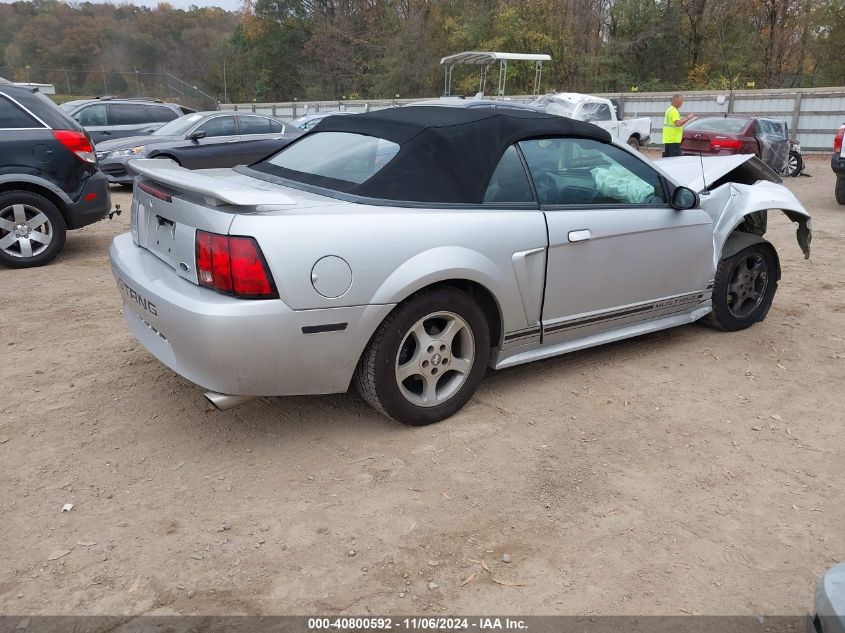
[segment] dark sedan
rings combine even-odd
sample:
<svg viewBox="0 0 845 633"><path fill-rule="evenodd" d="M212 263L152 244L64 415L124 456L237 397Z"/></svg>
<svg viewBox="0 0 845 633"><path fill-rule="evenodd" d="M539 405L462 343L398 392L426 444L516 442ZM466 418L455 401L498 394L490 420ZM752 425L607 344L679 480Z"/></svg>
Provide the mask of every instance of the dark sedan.
<svg viewBox="0 0 845 633"><path fill-rule="evenodd" d="M684 155L715 155L754 154L778 173L788 176L798 176L803 169L799 144L790 141L788 127L785 121L771 118L745 115L703 115L695 118L684 126L681 150Z"/></svg>
<svg viewBox="0 0 845 633"><path fill-rule="evenodd" d="M101 170L107 174L112 183L131 185L135 176L127 167L128 161L137 158L169 158L186 168L192 169L230 167L241 164L251 164L277 151L302 134L302 130L268 116L223 111L193 113L177 118L148 135L101 142L95 147Z"/></svg>

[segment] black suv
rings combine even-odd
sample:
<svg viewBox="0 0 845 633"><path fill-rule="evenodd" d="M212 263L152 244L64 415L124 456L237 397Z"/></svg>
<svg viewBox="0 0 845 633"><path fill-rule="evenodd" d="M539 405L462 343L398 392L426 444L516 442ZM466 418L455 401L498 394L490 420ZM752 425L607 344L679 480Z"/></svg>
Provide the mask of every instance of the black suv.
<svg viewBox="0 0 845 633"><path fill-rule="evenodd" d="M28 88L16 86L0 79L0 264L18 268L43 265L52 260L63 247L67 229L76 229L100 220L107 215L111 207L107 176L98 169L93 144L88 134L49 99Z"/></svg>
<svg viewBox="0 0 845 633"><path fill-rule="evenodd" d="M85 128L90 135L95 144L105 140L148 134L164 124L194 110L186 107L150 99L125 99L113 97L99 97L95 99L76 100L64 103L60 107Z"/></svg>

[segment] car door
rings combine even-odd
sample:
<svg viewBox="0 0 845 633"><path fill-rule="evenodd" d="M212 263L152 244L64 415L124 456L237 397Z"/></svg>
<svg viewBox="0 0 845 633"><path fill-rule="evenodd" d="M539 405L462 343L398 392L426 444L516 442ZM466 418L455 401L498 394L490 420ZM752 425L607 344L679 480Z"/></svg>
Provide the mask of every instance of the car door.
<svg viewBox="0 0 845 633"><path fill-rule="evenodd" d="M690 310L708 298L714 273L712 219L703 209L680 211L670 207L668 187L656 170L638 157L616 146L589 139L555 138L520 142L547 223L549 240L547 272L542 313L544 345L566 342L643 321Z"/></svg>
<svg viewBox="0 0 845 633"><path fill-rule="evenodd" d="M286 139L284 125L277 121L257 115L239 115L239 130L241 142L242 163L247 164L252 164L271 154L285 146L291 139Z"/></svg>
<svg viewBox="0 0 845 633"><path fill-rule="evenodd" d="M142 135L154 124L143 104L139 103L108 103L109 117L109 121L111 125L111 138L114 139Z"/></svg>
<svg viewBox="0 0 845 633"><path fill-rule="evenodd" d="M109 123L107 107L106 103L93 103L82 107L71 115L89 134L93 142L96 143L114 138L111 127Z"/></svg>
<svg viewBox="0 0 845 633"><path fill-rule="evenodd" d="M235 115L216 115L210 117L188 133L185 141L179 148L172 151L183 166L189 169L223 167L230 167L243 163L241 152L241 142L240 137L237 133ZM204 137L191 139L191 135L198 132L204 133Z"/></svg>

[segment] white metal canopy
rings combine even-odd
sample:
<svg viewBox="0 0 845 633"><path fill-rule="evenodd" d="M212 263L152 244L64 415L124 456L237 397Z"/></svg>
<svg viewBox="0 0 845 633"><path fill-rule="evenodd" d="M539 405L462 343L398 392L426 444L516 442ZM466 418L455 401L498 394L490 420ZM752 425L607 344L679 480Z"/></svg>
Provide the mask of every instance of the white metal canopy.
<svg viewBox="0 0 845 633"><path fill-rule="evenodd" d="M551 60L551 56L547 54L538 54L478 51L466 51L441 58L441 65L445 66L444 89L444 96L451 96L452 67L459 65L481 66L480 93L484 93L488 69L497 62L499 63L499 79L497 93L499 97L503 97L505 93L507 68L507 61L520 61L535 62L534 96L539 94L542 71L542 62Z"/></svg>

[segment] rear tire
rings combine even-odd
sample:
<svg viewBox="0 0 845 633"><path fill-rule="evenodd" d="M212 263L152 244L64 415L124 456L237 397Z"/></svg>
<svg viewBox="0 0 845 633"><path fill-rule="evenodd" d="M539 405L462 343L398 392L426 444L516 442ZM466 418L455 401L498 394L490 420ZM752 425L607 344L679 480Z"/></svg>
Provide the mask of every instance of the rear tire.
<svg viewBox="0 0 845 633"><path fill-rule="evenodd" d="M837 203L841 205L845 205L845 177L837 177L835 189L835 195Z"/></svg>
<svg viewBox="0 0 845 633"><path fill-rule="evenodd" d="M428 425L449 417L462 408L476 390L484 375L490 356L489 326L479 305L466 293L451 287L442 287L417 293L395 308L379 327L362 355L355 373L354 382L359 393L371 406L388 417L403 424L414 426Z"/></svg>
<svg viewBox="0 0 845 633"><path fill-rule="evenodd" d="M61 212L52 202L40 195L29 191L15 190L0 194L0 263L11 268L23 268L40 266L46 264L55 258L63 247L66 237L66 224Z"/></svg>
<svg viewBox="0 0 845 633"><path fill-rule="evenodd" d="M786 177L797 177L803 172L804 166L803 159L800 153L790 150L787 164L782 175Z"/></svg>
<svg viewBox="0 0 845 633"><path fill-rule="evenodd" d="M712 312L702 319L703 324L725 331L738 331L749 327L755 323L764 320L771 306L777 288L778 264L776 252L768 242L762 242L752 245L729 257L722 260L717 268L712 296Z"/></svg>

